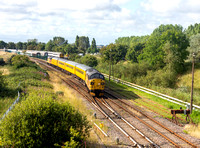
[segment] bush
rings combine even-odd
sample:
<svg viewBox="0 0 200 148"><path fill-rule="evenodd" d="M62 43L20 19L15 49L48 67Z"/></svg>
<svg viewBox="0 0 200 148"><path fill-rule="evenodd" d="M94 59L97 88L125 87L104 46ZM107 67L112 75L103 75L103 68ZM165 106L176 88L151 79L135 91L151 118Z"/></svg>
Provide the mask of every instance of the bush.
<svg viewBox="0 0 200 148"><path fill-rule="evenodd" d="M3 92L6 86L6 84L4 78L2 74L2 72L0 72L0 93Z"/></svg>
<svg viewBox="0 0 200 148"><path fill-rule="evenodd" d="M28 56L22 55L17 55L15 56L11 59L11 61L12 65L16 68L26 67L31 65L31 61L30 61Z"/></svg>
<svg viewBox="0 0 200 148"><path fill-rule="evenodd" d="M96 57L91 55L86 55L84 56L80 59L76 59L76 62L81 63L87 65L91 67L94 67L98 65L98 62Z"/></svg>
<svg viewBox="0 0 200 148"><path fill-rule="evenodd" d="M3 58L0 58L0 65L3 65L1 66L5 65L5 62Z"/></svg>
<svg viewBox="0 0 200 148"><path fill-rule="evenodd" d="M62 145L65 141L67 145L73 145L73 142L79 148L82 140L88 135L88 131L90 127L86 119L87 118L83 116L68 104L64 103L59 103L54 100L52 94L45 93L37 90L37 93L33 91L26 100L21 102L17 104L13 110L9 112L9 113L0 124L0 137L3 137L4 141L3 145L13 145L16 147L53 147L56 145Z"/></svg>

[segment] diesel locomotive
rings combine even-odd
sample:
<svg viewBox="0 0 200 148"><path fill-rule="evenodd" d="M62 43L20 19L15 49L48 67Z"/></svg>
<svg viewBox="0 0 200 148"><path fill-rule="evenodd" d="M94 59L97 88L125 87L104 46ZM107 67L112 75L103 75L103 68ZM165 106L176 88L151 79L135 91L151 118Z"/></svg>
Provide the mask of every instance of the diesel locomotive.
<svg viewBox="0 0 200 148"><path fill-rule="evenodd" d="M69 72L70 74L74 75L82 80L90 93L93 96L103 96L104 94L105 83L105 79L103 75L100 72L93 68L76 62L60 58L56 57L52 57L48 56L47 62L51 65L58 67L65 71Z"/></svg>

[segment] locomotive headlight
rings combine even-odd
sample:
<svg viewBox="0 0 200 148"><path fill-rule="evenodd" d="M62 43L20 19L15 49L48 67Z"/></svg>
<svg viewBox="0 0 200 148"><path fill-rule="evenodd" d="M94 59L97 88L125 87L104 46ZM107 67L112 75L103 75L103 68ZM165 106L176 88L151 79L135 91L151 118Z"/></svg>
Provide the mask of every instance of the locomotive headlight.
<svg viewBox="0 0 200 148"><path fill-rule="evenodd" d="M104 85L103 81L101 84L102 85Z"/></svg>
<svg viewBox="0 0 200 148"><path fill-rule="evenodd" d="M94 82L92 82L89 84L94 85Z"/></svg>

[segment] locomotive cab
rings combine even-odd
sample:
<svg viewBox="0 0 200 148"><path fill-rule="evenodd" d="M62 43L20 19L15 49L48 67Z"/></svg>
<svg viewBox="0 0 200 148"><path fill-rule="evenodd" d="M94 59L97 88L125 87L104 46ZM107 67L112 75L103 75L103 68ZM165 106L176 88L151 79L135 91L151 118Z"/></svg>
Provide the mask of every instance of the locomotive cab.
<svg viewBox="0 0 200 148"><path fill-rule="evenodd" d="M88 87L90 91L90 94L93 96L102 96L104 95L105 79L103 75L97 71L96 72L90 73L88 76Z"/></svg>

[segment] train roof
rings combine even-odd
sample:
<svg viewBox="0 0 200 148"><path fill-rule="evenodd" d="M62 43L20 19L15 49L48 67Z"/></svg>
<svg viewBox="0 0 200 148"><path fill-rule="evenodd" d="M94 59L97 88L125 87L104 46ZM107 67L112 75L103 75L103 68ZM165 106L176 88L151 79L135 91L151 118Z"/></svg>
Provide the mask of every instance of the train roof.
<svg viewBox="0 0 200 148"><path fill-rule="evenodd" d="M86 71L92 68L93 67L90 67L86 65L82 64L79 64L75 66L77 67L85 71Z"/></svg>
<svg viewBox="0 0 200 148"><path fill-rule="evenodd" d="M58 58L58 60L64 62L65 64L68 60L60 58Z"/></svg>
<svg viewBox="0 0 200 148"><path fill-rule="evenodd" d="M94 75L92 74L99 73L100 75L100 72L95 69L92 68L92 71L90 70L86 72L88 75L89 76Z"/></svg>
<svg viewBox="0 0 200 148"><path fill-rule="evenodd" d="M65 63L75 66L79 64L79 63L72 61L66 61Z"/></svg>

